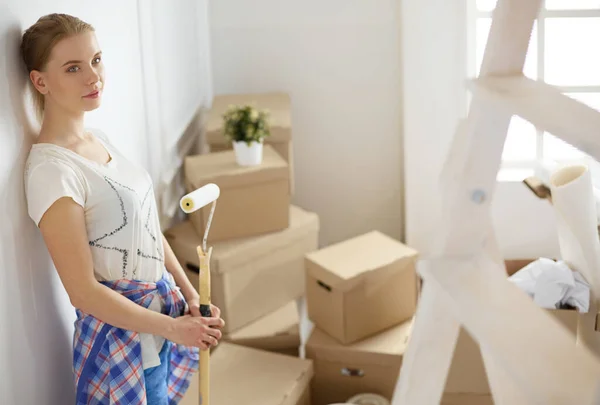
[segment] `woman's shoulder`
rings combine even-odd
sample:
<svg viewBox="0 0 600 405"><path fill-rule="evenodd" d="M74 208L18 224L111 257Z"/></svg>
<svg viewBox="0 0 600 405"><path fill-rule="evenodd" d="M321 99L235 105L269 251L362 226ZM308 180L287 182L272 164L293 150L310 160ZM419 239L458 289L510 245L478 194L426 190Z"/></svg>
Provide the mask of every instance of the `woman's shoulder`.
<svg viewBox="0 0 600 405"><path fill-rule="evenodd" d="M58 163L69 164L69 157L60 147L53 147L53 144L33 143L30 149L26 161L26 165L30 167L42 164Z"/></svg>
<svg viewBox="0 0 600 405"><path fill-rule="evenodd" d="M74 176L81 180L81 173L77 166L67 154L59 148L46 147L40 144L33 144L26 159L24 171L24 179L26 184L35 173L61 173L61 175Z"/></svg>

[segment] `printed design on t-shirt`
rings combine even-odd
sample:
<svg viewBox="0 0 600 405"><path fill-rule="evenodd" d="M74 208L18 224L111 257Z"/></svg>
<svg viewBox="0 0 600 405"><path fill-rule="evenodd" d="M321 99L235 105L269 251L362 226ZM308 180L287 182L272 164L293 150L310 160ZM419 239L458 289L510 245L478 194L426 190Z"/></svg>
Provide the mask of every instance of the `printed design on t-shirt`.
<svg viewBox="0 0 600 405"><path fill-rule="evenodd" d="M123 187L132 190L125 186L124 186L113 180L108 178L107 176L103 176L105 180L114 191L119 201L122 217L122 222L117 228L110 232L105 234L99 238L89 242L90 246L96 247L109 250L114 250L122 253L122 275L124 279L126 276L126 269L128 261L129 251L125 249L114 246L107 246L97 243L100 241L114 235L123 229L128 223L128 218L123 201L113 182Z"/></svg>
<svg viewBox="0 0 600 405"><path fill-rule="evenodd" d="M105 246L97 242L115 234L122 230L128 223L128 217L123 199L115 186L116 185L125 189L131 192L137 197L137 201L140 207L142 213L147 200L148 202L148 214L145 224L145 228L155 244L158 256L154 256L143 252L137 247L137 255L141 257L158 261L164 264L164 259L158 246L157 238L151 231L149 225L149 221L152 210L152 205L149 198L152 190L152 183L142 200L136 190L123 184L103 174L102 175L103 179L106 181L115 193L119 202L123 220L121 224L114 230L90 242L90 246L118 251L123 254L122 263L122 275L125 279L129 255L129 250L111 246ZM136 278L137 268L133 268L133 277Z"/></svg>
<svg viewBox="0 0 600 405"><path fill-rule="evenodd" d="M164 260L163 256L160 251L156 236L152 232L149 226L149 223L152 211L152 204L148 203L148 210L144 226L146 230L152 239L155 243L156 250L159 256L153 256L149 254L143 253L138 247L137 252L138 256L145 258L156 260L162 263ZM143 201L141 205L142 209L148 199L148 197L151 193L152 189L152 185L151 183L146 193Z"/></svg>

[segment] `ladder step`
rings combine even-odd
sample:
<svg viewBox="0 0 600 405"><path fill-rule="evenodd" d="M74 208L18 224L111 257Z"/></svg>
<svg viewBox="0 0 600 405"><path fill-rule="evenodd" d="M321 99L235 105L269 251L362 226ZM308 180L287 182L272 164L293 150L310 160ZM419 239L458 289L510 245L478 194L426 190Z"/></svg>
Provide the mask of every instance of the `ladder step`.
<svg viewBox="0 0 600 405"><path fill-rule="evenodd" d="M474 95L493 99L512 113L521 117L539 128L556 136L596 159L600 161L600 112L583 103L563 94L554 86L519 75L520 76L492 77L482 77L471 80L468 86L472 91Z"/></svg>

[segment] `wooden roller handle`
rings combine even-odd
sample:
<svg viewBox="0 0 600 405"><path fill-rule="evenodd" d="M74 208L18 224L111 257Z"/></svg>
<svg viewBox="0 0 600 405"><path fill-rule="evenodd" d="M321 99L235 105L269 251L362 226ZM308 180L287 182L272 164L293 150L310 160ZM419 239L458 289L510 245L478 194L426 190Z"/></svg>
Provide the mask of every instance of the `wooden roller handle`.
<svg viewBox="0 0 600 405"><path fill-rule="evenodd" d="M211 301L210 264L210 259L212 251L212 247L208 248L206 255L199 245L197 249L200 267L199 276L199 282L200 310L202 317L208 317L212 316L210 308ZM200 382L200 405L209 405L210 401L210 392L209 388L210 382L210 350L200 350L200 362L199 366Z"/></svg>

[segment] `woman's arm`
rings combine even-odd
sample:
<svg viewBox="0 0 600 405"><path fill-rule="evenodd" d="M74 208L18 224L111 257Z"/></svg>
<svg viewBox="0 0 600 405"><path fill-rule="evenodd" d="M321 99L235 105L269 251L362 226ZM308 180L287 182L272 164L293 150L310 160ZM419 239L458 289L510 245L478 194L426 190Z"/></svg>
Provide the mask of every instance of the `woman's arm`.
<svg viewBox="0 0 600 405"><path fill-rule="evenodd" d="M47 247L63 284L70 298L72 305L104 322L123 329L162 336L177 343L196 346L206 350L205 341L215 345L220 337L210 325L220 326L222 321L216 318L171 317L148 309L128 299L117 292L96 281L93 272L93 262L88 240L83 208L70 198L66 197L58 200L46 211L39 225Z"/></svg>

